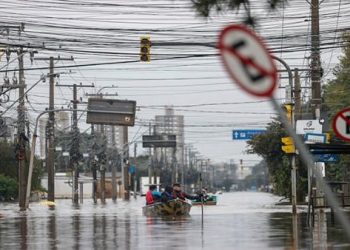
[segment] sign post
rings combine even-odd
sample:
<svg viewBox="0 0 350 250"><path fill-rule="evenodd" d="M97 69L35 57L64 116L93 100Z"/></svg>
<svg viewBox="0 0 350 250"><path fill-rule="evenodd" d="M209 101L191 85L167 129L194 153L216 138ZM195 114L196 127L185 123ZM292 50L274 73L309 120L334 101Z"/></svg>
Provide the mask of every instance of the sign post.
<svg viewBox="0 0 350 250"><path fill-rule="evenodd" d="M218 46L223 64L231 78L245 91L257 97L269 97L272 105L278 113L288 133L293 139L293 141L305 165L310 169L315 164L312 156L301 139L299 138L282 109L280 105L273 96L277 81L277 71L270 54L261 39L251 30L245 26L241 25L231 25L223 29L219 36L219 41ZM342 225L348 237L350 238L350 224L344 212L340 208L339 202L334 196L330 187L326 184L320 171L316 169L315 175L323 190L330 205L334 210L338 220ZM346 116L340 122L338 133L342 135L350 142L350 122ZM349 110L349 119L350 117L350 108ZM338 120L333 122L337 124Z"/></svg>

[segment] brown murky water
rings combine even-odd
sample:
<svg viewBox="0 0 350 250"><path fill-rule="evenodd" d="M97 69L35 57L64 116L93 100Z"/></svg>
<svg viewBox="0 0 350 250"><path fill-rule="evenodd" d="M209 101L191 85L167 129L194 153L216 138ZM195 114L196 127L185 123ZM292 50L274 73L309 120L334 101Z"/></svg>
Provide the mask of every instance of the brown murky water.
<svg viewBox="0 0 350 250"><path fill-rule="evenodd" d="M305 225L305 213L306 209L301 207L297 222L298 226L297 240L293 242L293 232L291 210L290 206L277 206L273 205L281 198L265 193L243 192L220 194L218 205L204 207L204 225L201 224L201 207L192 207L191 216L180 220L166 220L158 218L148 218L143 216L141 208L144 202L144 198L133 199L129 202L119 201L115 204L109 200L106 205L98 204L94 205L91 200L86 200L78 207L74 207L70 200L58 200L56 209L50 209L46 206L39 203L32 203L30 211L19 213L17 204L6 203L0 204L0 212L3 216L0 220L0 249L115 249L215 249L219 250L228 249L312 249L312 237ZM350 244L338 226L327 226L327 241L328 249L350 249Z"/></svg>

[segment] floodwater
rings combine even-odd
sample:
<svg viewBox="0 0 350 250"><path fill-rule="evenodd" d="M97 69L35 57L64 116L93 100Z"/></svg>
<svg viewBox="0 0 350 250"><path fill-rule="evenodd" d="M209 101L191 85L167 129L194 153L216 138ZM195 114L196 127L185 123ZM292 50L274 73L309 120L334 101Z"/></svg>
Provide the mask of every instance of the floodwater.
<svg viewBox="0 0 350 250"><path fill-rule="evenodd" d="M92 201L85 199L83 204L78 207L73 206L71 200L58 200L55 209L50 209L45 205L38 203L31 203L30 210L26 212L19 212L18 205L11 203L0 203L0 248L9 250L16 249L95 249L212 249L216 250L231 249L312 249L316 242L312 242L313 237L305 225L305 207L299 207L300 214L297 219L298 228L294 232L295 236L293 241L293 234L291 206L274 206L281 198L266 193L250 192L237 192L235 193L225 193L219 196L218 205L204 207L204 224L201 223L201 207L192 207L191 216L177 220L166 220L159 218L148 218L143 216L141 208L144 202L144 197L131 198L130 202L119 200L115 203L108 199L105 205L99 203L95 205ZM327 226L326 245L328 249L350 249L350 245L339 226Z"/></svg>

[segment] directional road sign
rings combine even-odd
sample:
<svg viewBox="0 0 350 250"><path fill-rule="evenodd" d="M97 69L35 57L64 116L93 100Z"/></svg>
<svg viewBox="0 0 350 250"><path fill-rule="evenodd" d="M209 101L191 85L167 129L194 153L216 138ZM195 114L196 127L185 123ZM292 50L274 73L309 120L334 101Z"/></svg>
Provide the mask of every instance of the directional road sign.
<svg viewBox="0 0 350 250"><path fill-rule="evenodd" d="M306 133L304 137L305 139L305 143L325 143L326 141L326 134L310 133Z"/></svg>
<svg viewBox="0 0 350 250"><path fill-rule="evenodd" d="M335 116L333 120L333 125L332 123L333 129L334 131L337 136L346 141L350 141L350 108L346 108L338 112Z"/></svg>
<svg viewBox="0 0 350 250"><path fill-rule="evenodd" d="M271 56L263 42L251 29L243 25L230 25L223 30L220 35L218 47L219 47L222 60L227 71L236 83L246 91L251 94L257 96L271 96L276 86L277 78L277 70Z"/></svg>
<svg viewBox="0 0 350 250"><path fill-rule="evenodd" d="M339 157L335 154L318 154L314 155L314 158L315 162L324 162L333 163L338 161L339 159Z"/></svg>
<svg viewBox="0 0 350 250"><path fill-rule="evenodd" d="M252 138L253 136L265 133L267 131L262 129L249 130L243 129L239 129L237 130L233 130L232 132L232 136L233 140L248 140Z"/></svg>

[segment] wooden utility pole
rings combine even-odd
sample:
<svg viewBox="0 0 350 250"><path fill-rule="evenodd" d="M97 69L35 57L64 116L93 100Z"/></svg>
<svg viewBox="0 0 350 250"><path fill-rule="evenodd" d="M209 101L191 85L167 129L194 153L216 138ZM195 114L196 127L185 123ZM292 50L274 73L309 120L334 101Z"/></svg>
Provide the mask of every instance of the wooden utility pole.
<svg viewBox="0 0 350 250"><path fill-rule="evenodd" d="M314 106L315 114L315 119L319 119L320 112L321 98L321 72L320 49L320 41L319 18L319 0L311 0L311 58L311 73L312 95L312 104L316 106Z"/></svg>
<svg viewBox="0 0 350 250"><path fill-rule="evenodd" d="M25 155L25 115L24 92L25 85L24 74L23 51L23 49L22 47L18 50L19 74L19 100L18 113L17 142L18 147L17 156L18 161L19 191L19 206L22 211L26 209L25 205L26 193L26 178Z"/></svg>
<svg viewBox="0 0 350 250"><path fill-rule="evenodd" d="M78 100L77 91L77 87L94 87L94 85L93 84L89 85L85 85L79 84L81 85L74 84L72 85L58 84L55 86L64 87L73 87L73 101L72 99L73 107L73 111L72 118L73 122L72 127L73 137L72 144L70 152L71 163L70 164L72 168L73 172L73 203L78 205L79 201L79 172L78 163L80 156L79 147L80 141L80 137L78 125L77 107L79 102Z"/></svg>
<svg viewBox="0 0 350 250"><path fill-rule="evenodd" d="M90 162L92 171L93 181L92 192L93 200L96 205L97 201L97 162L95 161L96 145L96 140L95 127L92 123L91 128L91 134L93 138L94 142L92 146L92 151L90 157Z"/></svg>
<svg viewBox="0 0 350 250"><path fill-rule="evenodd" d="M295 116L294 114L295 121L299 120L302 118L301 101L301 85L300 80L299 71L296 67L294 70L294 104L295 102L294 111Z"/></svg>
<svg viewBox="0 0 350 250"><path fill-rule="evenodd" d="M54 202L55 196L55 183L54 156L54 130L55 116L54 112L50 112L49 115L49 123L48 121L49 126L48 131L49 129L48 137L49 135L48 142L48 158L47 162L48 162L47 166L48 178L48 201L50 201ZM55 79L54 70L54 58L50 56L50 64L49 69L50 67L49 75L50 73L49 88L49 110L53 110L54 108L54 77Z"/></svg>
<svg viewBox="0 0 350 250"><path fill-rule="evenodd" d="M77 96L77 85L73 83L73 115L72 113L73 123L72 130L74 135L73 137L72 150L70 150L74 152L73 157L74 157L73 161L74 179L74 187L73 200L74 204L78 204L79 194L78 192L79 188L79 183L78 185L79 177L78 161L79 149L79 131L78 127L77 110L77 105L78 101Z"/></svg>
<svg viewBox="0 0 350 250"><path fill-rule="evenodd" d="M54 167L55 161L55 140L54 135L55 125L54 127L55 121L55 116L54 112L49 112L48 128L48 144L47 157L47 161L48 185L48 201L54 202L55 198L55 165ZM58 57L56 58L52 57L47 58L35 58L35 60L42 60L46 61L49 60L49 110L54 110L54 96L55 78L58 74L54 74L54 66L55 60L67 60L72 61L74 57L68 58L64 58Z"/></svg>

